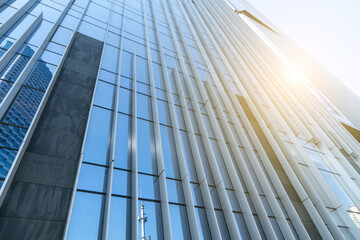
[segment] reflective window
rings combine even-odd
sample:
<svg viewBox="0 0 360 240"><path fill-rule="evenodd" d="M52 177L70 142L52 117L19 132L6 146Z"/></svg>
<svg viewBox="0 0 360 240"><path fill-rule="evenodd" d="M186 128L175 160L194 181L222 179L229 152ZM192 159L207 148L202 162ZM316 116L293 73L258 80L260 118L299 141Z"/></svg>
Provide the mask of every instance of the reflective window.
<svg viewBox="0 0 360 240"><path fill-rule="evenodd" d="M108 239L110 240L127 239L131 239L131 199L128 199L120 197L112 197L111 202L110 212L109 231Z"/></svg>
<svg viewBox="0 0 360 240"><path fill-rule="evenodd" d="M176 203L185 204L184 194L183 191L182 182L177 180L170 179L166 179L167 186L168 200L169 202Z"/></svg>
<svg viewBox="0 0 360 240"><path fill-rule="evenodd" d="M9 63L0 73L0 78L8 81L15 82L23 70L30 59L31 58L22 55L16 54L15 55L15 56L11 59ZM28 50L33 52L29 47Z"/></svg>
<svg viewBox="0 0 360 240"><path fill-rule="evenodd" d="M29 127L32 120L36 112L45 92L26 87L22 87L11 106L10 107L3 120L3 122L10 123L15 125Z"/></svg>
<svg viewBox="0 0 360 240"><path fill-rule="evenodd" d="M119 98L118 107L118 111L123 113L130 114L132 113L132 108L131 104L132 92L124 88L120 87L119 90Z"/></svg>
<svg viewBox="0 0 360 240"><path fill-rule="evenodd" d="M107 168L83 163L81 167L78 185L78 189L93 191L100 192L104 192L106 191L105 187L107 187L105 183L106 179Z"/></svg>
<svg viewBox="0 0 360 240"><path fill-rule="evenodd" d="M87 135L83 161L101 164L105 165L107 160L106 158L107 154L107 150L110 124L111 112L107 110L100 108L94 106L92 112L91 116L90 123Z"/></svg>
<svg viewBox="0 0 360 240"><path fill-rule="evenodd" d="M131 155L130 151L131 147L130 142L131 144L131 119L129 116L122 114L118 113L116 140L115 155L115 167L126 169L131 169Z"/></svg>
<svg viewBox="0 0 360 240"><path fill-rule="evenodd" d="M137 111L138 117L149 120L152 120L152 114L151 99L150 97L142 94L137 94Z"/></svg>
<svg viewBox="0 0 360 240"><path fill-rule="evenodd" d="M138 193L140 198L155 200L160 200L159 184L159 180L158 177L142 174L139 173L138 176Z"/></svg>
<svg viewBox="0 0 360 240"><path fill-rule="evenodd" d="M215 210L215 212L218 224L222 238L223 240L228 239L230 240L230 236L228 230L225 219L223 212L220 210Z"/></svg>
<svg viewBox="0 0 360 240"><path fill-rule="evenodd" d="M8 149L0 148L0 178L4 178L5 179L10 168L16 155L17 151Z"/></svg>
<svg viewBox="0 0 360 240"><path fill-rule="evenodd" d="M17 149L19 148L26 133L26 129L8 125L4 124L0 124L0 147L4 147L8 148Z"/></svg>
<svg viewBox="0 0 360 240"><path fill-rule="evenodd" d="M101 67L106 70L116 73L117 72L118 64L119 49L110 45L106 44L105 43L104 50L102 59L102 63Z"/></svg>
<svg viewBox="0 0 360 240"><path fill-rule="evenodd" d="M137 122L137 132L138 130L137 139L137 144L138 166L138 171L141 172L148 173L157 174L157 167L155 153L155 147L153 142L154 138L153 127L153 123L144 120L138 119Z"/></svg>
<svg viewBox="0 0 360 240"><path fill-rule="evenodd" d="M31 73L25 81L24 85L26 85L30 87L35 88L42 90L46 90L55 72L56 68L56 67L50 64L45 63L41 61L38 61L33 69Z"/></svg>
<svg viewBox="0 0 360 240"><path fill-rule="evenodd" d="M245 240L250 240L251 238L248 231L243 215L239 213L233 213L238 227L240 232L241 238Z"/></svg>
<svg viewBox="0 0 360 240"><path fill-rule="evenodd" d="M175 144L173 134L173 129L162 125L160 125L161 136L161 140L163 153L163 157L165 166L166 176L169 177L180 179L180 175L178 161L176 153Z"/></svg>
<svg viewBox="0 0 360 240"><path fill-rule="evenodd" d="M131 196L131 172L120 170L114 169L113 176L113 180L112 193L114 194L126 196Z"/></svg>
<svg viewBox="0 0 360 240"><path fill-rule="evenodd" d="M81 192L77 192L76 194L74 206L73 210L68 234L67 239L72 240L85 239L90 240L94 240L98 239L101 235L101 224L102 226L101 217L101 211L104 200L104 196L99 194L94 194Z"/></svg>
<svg viewBox="0 0 360 240"><path fill-rule="evenodd" d="M195 208L196 212L197 220L199 228L199 232L200 232L201 239L212 239L209 226L207 219L207 218L206 214L205 209L201 208Z"/></svg>
<svg viewBox="0 0 360 240"><path fill-rule="evenodd" d="M94 104L96 105L110 109L112 109L114 92L115 92L115 86L102 81L98 81L94 100Z"/></svg>
<svg viewBox="0 0 360 240"><path fill-rule="evenodd" d="M189 226L186 209L185 206L181 206L172 204L169 204L171 226L171 228L173 239L191 239L190 231Z"/></svg>
<svg viewBox="0 0 360 240"><path fill-rule="evenodd" d="M149 73L147 60L143 58L139 57L137 57L136 60L136 73L137 81L147 84L150 84L149 77Z"/></svg>
<svg viewBox="0 0 360 240"><path fill-rule="evenodd" d="M139 207L138 211L140 212L140 207L142 203L144 206L144 213L145 211L147 217L146 228L146 234L147 236L151 236L151 239L163 240L164 238L163 234L162 219L162 215L160 203L147 201L139 201ZM141 227L139 227L139 236L141 236Z"/></svg>

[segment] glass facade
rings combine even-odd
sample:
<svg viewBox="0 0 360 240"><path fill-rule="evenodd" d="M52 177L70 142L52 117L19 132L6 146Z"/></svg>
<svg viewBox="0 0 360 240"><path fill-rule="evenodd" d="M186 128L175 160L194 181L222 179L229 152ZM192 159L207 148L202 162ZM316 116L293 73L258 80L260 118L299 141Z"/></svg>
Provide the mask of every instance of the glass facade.
<svg viewBox="0 0 360 240"><path fill-rule="evenodd" d="M60 99L92 95L91 105L83 106L81 100L69 109L58 99L58 108L71 113L81 106L89 113L84 134L78 132L78 118L62 119L68 137L77 132L82 138L82 147L78 146L79 154L68 158L75 159L73 181L68 188L68 204L62 217L54 220L63 225L56 239L148 239L192 239L262 239L356 238L360 235L355 218L360 215L360 175L339 150L357 162L360 146L325 109L304 83L297 79L290 81L285 76L286 66L266 44L245 16L235 14L225 1L151 0L81 0L70 1L46 0L35 1L27 11L21 11L26 1L17 0L8 2L0 8L0 30L9 21L15 22L0 38L0 88L0 184L4 198L16 171L21 172L25 150L37 141L32 135L41 115L46 121L43 109L53 91L64 89ZM73 58L82 63L94 64L81 53L94 56L94 48L76 45L75 36L101 42L102 48L98 68L77 64L78 77L67 75L60 69L71 68ZM82 73L96 73L95 86L91 92L81 88L74 90L62 83L55 85L60 77L76 82ZM59 150L64 142L58 141L51 147ZM75 55L68 49L74 45L78 51ZM40 15L42 21L34 21ZM32 30L31 23L38 24ZM146 215L142 216L142 207Z"/></svg>

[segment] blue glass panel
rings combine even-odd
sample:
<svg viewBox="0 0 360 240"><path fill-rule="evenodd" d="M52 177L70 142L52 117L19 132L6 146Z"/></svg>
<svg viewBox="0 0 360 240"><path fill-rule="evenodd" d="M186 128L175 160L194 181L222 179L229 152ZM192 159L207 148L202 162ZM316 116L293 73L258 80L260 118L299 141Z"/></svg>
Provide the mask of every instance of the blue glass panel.
<svg viewBox="0 0 360 240"><path fill-rule="evenodd" d="M102 81L98 81L96 89L96 92L94 100L94 104L96 105L110 109L112 109L114 92L115 92L115 86Z"/></svg>
<svg viewBox="0 0 360 240"><path fill-rule="evenodd" d="M166 125L171 126L171 122L169 110L168 103L164 101L158 100L157 101L158 110L159 118L159 122L162 124Z"/></svg>
<svg viewBox="0 0 360 240"><path fill-rule="evenodd" d="M13 83L2 80L0 80L0 102L2 101L10 89L12 87Z"/></svg>
<svg viewBox="0 0 360 240"><path fill-rule="evenodd" d="M149 73L147 60L143 58L139 57L137 57L136 60L136 74L137 72L136 78L137 76L137 81L142 82L146 84L150 84L149 77Z"/></svg>
<svg viewBox="0 0 360 240"><path fill-rule="evenodd" d="M322 171L320 171L320 172L330 187L343 205L346 210L350 210L351 205L352 206L355 206L353 202L348 195L344 190L335 177L334 174L328 172Z"/></svg>
<svg viewBox="0 0 360 240"><path fill-rule="evenodd" d="M140 213L140 207L142 203L144 206L144 213L145 211L147 217L146 228L146 234L147 236L151 236L151 239L163 240L164 238L163 234L162 221L162 216L161 207L160 203L145 201L141 201L139 205L139 210L138 210ZM139 236L141 236L141 227L139 227Z"/></svg>
<svg viewBox="0 0 360 240"><path fill-rule="evenodd" d="M25 135L27 130L23 128L12 126L4 124L0 124L0 147L6 147L10 148L17 149L19 148Z"/></svg>
<svg viewBox="0 0 360 240"><path fill-rule="evenodd" d="M14 44L15 40L5 36L4 36L0 38L0 47L2 50L6 50L8 49ZM0 57L2 56L1 54Z"/></svg>
<svg viewBox="0 0 360 240"><path fill-rule="evenodd" d="M198 182L197 173L196 174L196 169L193 158L188 137L187 132L181 131L180 130L180 135L181 137L184 155L190 181L194 182Z"/></svg>
<svg viewBox="0 0 360 240"><path fill-rule="evenodd" d="M16 155L17 151L13 150L3 149L5 148L0 148L0 178L6 178L8 172L11 166Z"/></svg>
<svg viewBox="0 0 360 240"><path fill-rule="evenodd" d="M117 78L116 74L110 72L105 70L101 69L99 75L99 79L100 79L107 82L114 84L116 83L116 76Z"/></svg>
<svg viewBox="0 0 360 240"><path fill-rule="evenodd" d="M199 228L199 232L200 232L201 239L212 239L209 226L207 219L207 218L206 214L205 209L201 208L195 208L196 212L197 220Z"/></svg>
<svg viewBox="0 0 360 240"><path fill-rule="evenodd" d="M135 51L136 51L137 56L140 56L144 58L146 57L146 47L143 45L139 43L133 41L129 39L124 37L123 42L123 49L127 49L125 50L129 52L132 53Z"/></svg>
<svg viewBox="0 0 360 240"><path fill-rule="evenodd" d="M233 213L240 233L242 239L246 240L250 240L251 238L246 225L243 215L239 213Z"/></svg>
<svg viewBox="0 0 360 240"><path fill-rule="evenodd" d="M102 226L101 217L101 211L103 203L104 197L103 195L80 192L76 193L75 201L70 224L67 240L76 240L80 239L95 240L99 239L101 235L101 224Z"/></svg>
<svg viewBox="0 0 360 240"><path fill-rule="evenodd" d="M181 206L177 205L169 204L170 215L171 221L171 225L172 235L173 239L191 239L190 231L189 226L186 210L185 206Z"/></svg>
<svg viewBox="0 0 360 240"><path fill-rule="evenodd" d="M154 138L153 128L153 124L149 122L144 120L138 119L137 122L137 130L138 132L137 137L137 141L138 167L138 171L141 172L148 173L157 174L157 167L155 153L155 147L153 142Z"/></svg>
<svg viewBox="0 0 360 240"><path fill-rule="evenodd" d="M90 123L87 136L84 154L84 161L106 165L107 159L106 160L108 143L110 125L111 113L110 111L100 108L94 106L92 111Z"/></svg>
<svg viewBox="0 0 360 240"><path fill-rule="evenodd" d="M3 120L3 122L11 123L11 124L28 127L32 121L33 118L36 112L45 92L26 87L22 87L11 106L10 107Z"/></svg>
<svg viewBox="0 0 360 240"><path fill-rule="evenodd" d="M114 194L127 196L131 196L131 172L120 170L114 169L113 176L113 180L112 193Z"/></svg>
<svg viewBox="0 0 360 240"><path fill-rule="evenodd" d="M128 199L120 197L112 197L111 202L110 215L109 228L109 232L108 239L110 240L127 239L131 239L131 199Z"/></svg>
<svg viewBox="0 0 360 240"><path fill-rule="evenodd" d="M23 70L30 59L31 58L22 55L16 54L10 61L6 67L0 72L0 78L6 80L10 81L15 82Z"/></svg>
<svg viewBox="0 0 360 240"><path fill-rule="evenodd" d="M306 148L304 148L309 155L311 159L318 168L326 170L330 170L328 168L317 152Z"/></svg>
<svg viewBox="0 0 360 240"><path fill-rule="evenodd" d="M202 199L201 189L199 184L191 183L191 189L193 197L194 205L199 206L204 206L203 197Z"/></svg>
<svg viewBox="0 0 360 240"><path fill-rule="evenodd" d="M152 114L151 99L150 97L142 94L137 94L137 109L138 117L149 120L152 120Z"/></svg>
<svg viewBox="0 0 360 240"><path fill-rule="evenodd" d="M184 194L183 191L182 182L180 181L175 180L171 179L166 179L168 196L168 201L174 203L178 203L185 204Z"/></svg>
<svg viewBox="0 0 360 240"><path fill-rule="evenodd" d="M162 148L163 152L163 156L166 174L167 177L175 178L180 179L180 175L178 161L176 154L175 144L173 134L173 129L162 125L160 125L161 137Z"/></svg>
<svg viewBox="0 0 360 240"><path fill-rule="evenodd" d="M105 187L107 168L99 166L82 163L81 167L78 185L78 189L93 191L99 192L103 192L106 190Z"/></svg>
<svg viewBox="0 0 360 240"><path fill-rule="evenodd" d="M214 208L221 209L221 205L217 190L215 187L209 187L210 194L212 199L212 201Z"/></svg>
<svg viewBox="0 0 360 240"><path fill-rule="evenodd" d="M116 136L115 158L115 167L126 169L131 169L130 147L131 147L130 143L131 139L130 138L131 123L130 118L126 115L118 113L117 131Z"/></svg>
<svg viewBox="0 0 360 240"><path fill-rule="evenodd" d="M132 64L133 53L125 52L127 51L122 51L122 55L121 70L121 75L126 77L132 79L133 75ZM124 47L124 49L128 50L128 49Z"/></svg>
<svg viewBox="0 0 360 240"><path fill-rule="evenodd" d="M223 212L220 210L215 210L216 218L217 218L218 224L222 238L224 240L229 240L231 239L229 234L225 219Z"/></svg>
<svg viewBox="0 0 360 240"><path fill-rule="evenodd" d="M145 38L144 27L142 24L127 17L125 17L125 28L124 30L135 35L136 36L144 39Z"/></svg>
<svg viewBox="0 0 360 240"><path fill-rule="evenodd" d="M55 72L56 68L56 67L50 64L45 63L41 61L38 61L32 71L28 78L26 80L24 84L25 85L35 88L40 89L45 91L47 88Z"/></svg>
<svg viewBox="0 0 360 240"><path fill-rule="evenodd" d="M119 90L119 94L118 111L120 112L128 114L131 114L131 104L132 92L127 89L120 87Z"/></svg>
<svg viewBox="0 0 360 240"><path fill-rule="evenodd" d="M140 198L150 199L153 200L160 200L159 185L159 181L158 177L150 176L151 175L138 174L138 193Z"/></svg>
<svg viewBox="0 0 360 240"><path fill-rule="evenodd" d="M105 44L101 67L106 70L116 73L117 72L118 64L119 49L116 47L110 46L112 45Z"/></svg>
<svg viewBox="0 0 360 240"><path fill-rule="evenodd" d="M41 22L36 29L25 42L38 47L38 46L42 45L41 44L45 39L50 30L53 26L54 25L46 21L41 21Z"/></svg>

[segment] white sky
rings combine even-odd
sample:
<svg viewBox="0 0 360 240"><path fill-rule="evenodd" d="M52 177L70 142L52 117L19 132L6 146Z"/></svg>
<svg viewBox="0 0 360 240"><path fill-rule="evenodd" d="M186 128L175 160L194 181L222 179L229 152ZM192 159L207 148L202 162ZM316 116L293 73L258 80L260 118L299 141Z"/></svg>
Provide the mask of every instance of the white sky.
<svg viewBox="0 0 360 240"><path fill-rule="evenodd" d="M292 39L359 96L360 96L360 0L246 0L289 37ZM233 3L238 0L232 0Z"/></svg>

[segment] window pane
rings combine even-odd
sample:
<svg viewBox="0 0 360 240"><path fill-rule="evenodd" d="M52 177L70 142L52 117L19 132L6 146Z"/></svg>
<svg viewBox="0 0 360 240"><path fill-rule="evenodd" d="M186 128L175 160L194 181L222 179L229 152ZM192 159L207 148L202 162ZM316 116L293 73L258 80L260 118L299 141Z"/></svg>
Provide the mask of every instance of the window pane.
<svg viewBox="0 0 360 240"><path fill-rule="evenodd" d="M144 213L145 211L147 217L146 228L146 235L148 236L150 235L152 240L153 239L164 240L163 234L162 221L162 216L160 203L145 201L138 202L142 204L144 205ZM139 236L141 236L141 228L139 225ZM139 210L138 210L140 213L140 204L139 205Z"/></svg>
<svg viewBox="0 0 360 240"><path fill-rule="evenodd" d="M144 120L138 119L137 122L137 132L138 130L137 139L137 143L138 165L138 171L146 173L157 174L157 167L155 153L155 147L153 142L154 138L153 127L153 123Z"/></svg>
<svg viewBox="0 0 360 240"><path fill-rule="evenodd" d="M93 191L100 192L105 192L105 184L106 178L107 168L83 163L81 167L81 168L78 185L78 189Z"/></svg>
<svg viewBox="0 0 360 240"><path fill-rule="evenodd" d="M94 106L91 117L90 124L87 136L84 154L84 161L101 164L105 165L107 160L106 158L107 154L107 150L110 124L111 112L107 110L100 108Z"/></svg>
<svg viewBox="0 0 360 240"><path fill-rule="evenodd" d="M115 167L131 170L131 157L130 153L131 141L131 119L129 116L119 113L118 114L116 139L115 156Z"/></svg>
<svg viewBox="0 0 360 240"><path fill-rule="evenodd" d="M177 205L169 204L171 223L171 227L173 239L191 239L190 231L189 226L186 210L185 206L181 206Z"/></svg>
<svg viewBox="0 0 360 240"><path fill-rule="evenodd" d="M131 239L131 199L129 199L118 197L112 197L111 204L110 215L109 228L109 232L108 239L110 240L127 239Z"/></svg>
<svg viewBox="0 0 360 240"><path fill-rule="evenodd" d="M97 240L101 233L101 221L100 223L101 216L101 212L102 204L104 197L103 195L80 192L77 191L71 219L69 231L67 239L72 240L84 239L91 240Z"/></svg>

